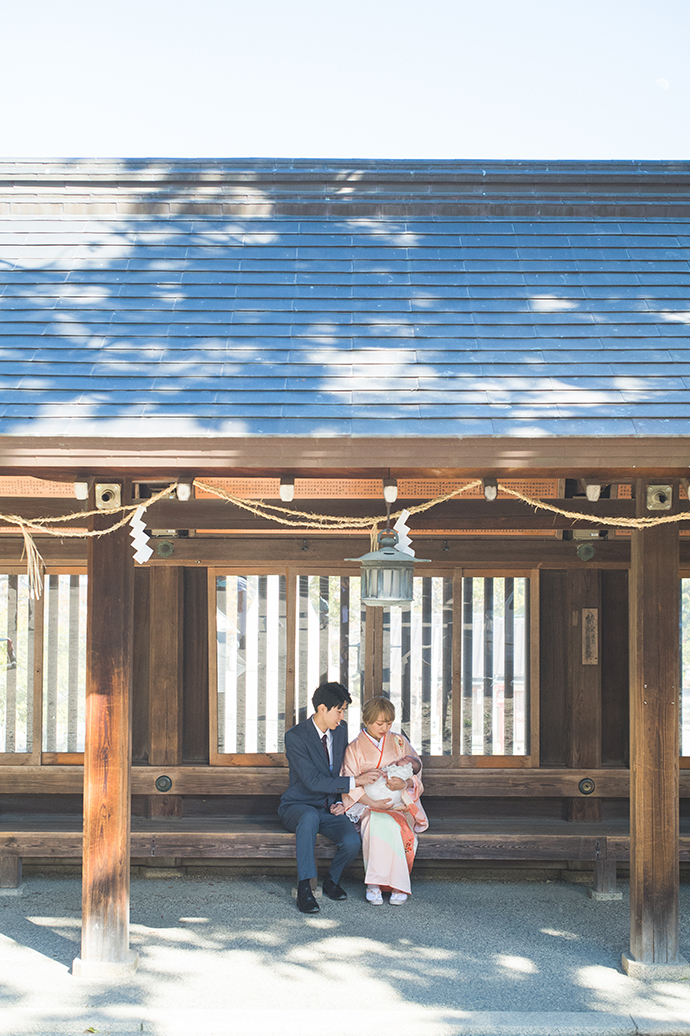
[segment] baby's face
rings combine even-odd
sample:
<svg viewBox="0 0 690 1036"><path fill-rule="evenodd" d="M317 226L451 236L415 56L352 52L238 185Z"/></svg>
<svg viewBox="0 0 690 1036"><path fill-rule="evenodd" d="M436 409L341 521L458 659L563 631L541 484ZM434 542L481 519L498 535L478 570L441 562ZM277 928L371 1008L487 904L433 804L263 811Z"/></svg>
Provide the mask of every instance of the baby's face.
<svg viewBox="0 0 690 1036"><path fill-rule="evenodd" d="M401 765L411 764L413 769L413 773L417 773L420 768L419 760L415 757L411 755L406 755L396 760L396 765Z"/></svg>

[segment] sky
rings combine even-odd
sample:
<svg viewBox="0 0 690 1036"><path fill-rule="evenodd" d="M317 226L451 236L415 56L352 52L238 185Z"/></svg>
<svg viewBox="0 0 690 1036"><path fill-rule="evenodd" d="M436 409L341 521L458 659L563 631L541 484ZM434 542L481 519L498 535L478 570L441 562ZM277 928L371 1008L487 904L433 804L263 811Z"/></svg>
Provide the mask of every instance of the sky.
<svg viewBox="0 0 690 1036"><path fill-rule="evenodd" d="M0 112L0 158L75 157L247 157L489 159L690 159L690 0L349 0L335 4L330 0L0 0L0 66L4 90Z"/></svg>

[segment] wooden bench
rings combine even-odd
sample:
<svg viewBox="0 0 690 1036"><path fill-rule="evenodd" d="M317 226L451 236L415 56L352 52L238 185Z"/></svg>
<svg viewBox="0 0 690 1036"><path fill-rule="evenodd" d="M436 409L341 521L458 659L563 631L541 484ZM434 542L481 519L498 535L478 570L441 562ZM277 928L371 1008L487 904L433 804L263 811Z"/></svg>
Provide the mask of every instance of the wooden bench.
<svg viewBox="0 0 690 1036"><path fill-rule="evenodd" d="M600 824L552 819L433 819L429 830L419 838L418 860L545 861L589 861L594 867L594 895L614 895L616 863L630 860L629 828L625 820L603 820ZM132 818L131 856L136 859L294 859L294 836L283 829L276 815L231 815L227 804L228 815L205 817ZM629 771L620 769L574 770L560 768L454 769L430 765L424 771L425 800L462 798L514 800L527 799L570 799L581 797L580 783L586 777L596 784L595 798L626 799L629 793ZM271 766L220 766L132 767L132 794L161 798L155 780L164 775L171 777L171 796L227 797L227 803L262 796L276 802L288 783L283 757L276 757ZM0 818L0 888L15 889L21 885L21 860L33 858L80 859L82 851L80 816L8 814ZM4 766L1 771L3 791L10 795L80 795L83 787L83 767L77 765L41 766ZM690 825L682 819L680 860L690 862ZM690 798L690 770L680 771L680 798ZM316 856L326 859L333 854L332 843L319 838ZM266 799L261 810L273 808Z"/></svg>
<svg viewBox="0 0 690 1036"><path fill-rule="evenodd" d="M617 862L630 860L630 835L626 822L582 823L548 820L445 820L434 820L429 830L419 837L418 860L589 861L594 865L594 898L614 898ZM294 835L284 830L276 816L226 816L222 817L149 819L136 817L132 820L131 857L153 859L294 859ZM23 858L79 859L82 854L81 825L77 817L38 816L33 818L5 818L0 823L0 888L19 888ZM325 860L333 855L333 843L318 837L316 856ZM690 830L682 830L680 860L690 861Z"/></svg>

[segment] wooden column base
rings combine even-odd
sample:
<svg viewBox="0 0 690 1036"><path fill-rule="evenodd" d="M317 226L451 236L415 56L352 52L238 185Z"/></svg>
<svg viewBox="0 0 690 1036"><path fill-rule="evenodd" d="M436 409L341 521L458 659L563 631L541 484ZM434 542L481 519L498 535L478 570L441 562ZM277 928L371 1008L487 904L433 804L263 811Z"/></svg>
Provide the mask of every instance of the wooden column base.
<svg viewBox="0 0 690 1036"><path fill-rule="evenodd" d="M139 954L130 949L126 958L120 961L87 961L77 958L73 961L72 972L73 977L86 981L119 983L128 976L133 974L137 971L139 964Z"/></svg>
<svg viewBox="0 0 690 1036"><path fill-rule="evenodd" d="M648 963L636 961L630 954L624 952L622 956L622 968L628 976L640 980L655 981L686 981L690 979L690 964L686 959L679 955L677 962L667 963Z"/></svg>

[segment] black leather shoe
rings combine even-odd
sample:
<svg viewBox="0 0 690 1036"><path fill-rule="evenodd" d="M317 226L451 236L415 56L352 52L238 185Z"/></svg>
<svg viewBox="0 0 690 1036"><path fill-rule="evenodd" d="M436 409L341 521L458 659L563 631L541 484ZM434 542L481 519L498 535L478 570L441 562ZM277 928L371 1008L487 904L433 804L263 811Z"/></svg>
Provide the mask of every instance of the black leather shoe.
<svg viewBox="0 0 690 1036"><path fill-rule="evenodd" d="M319 912L320 908L312 892L311 888L308 883L304 889L298 886L297 901L298 908L301 912L311 914Z"/></svg>
<svg viewBox="0 0 690 1036"><path fill-rule="evenodd" d="M340 901L348 898L345 890L338 884L333 881L328 874L323 881L323 892L332 900Z"/></svg>

